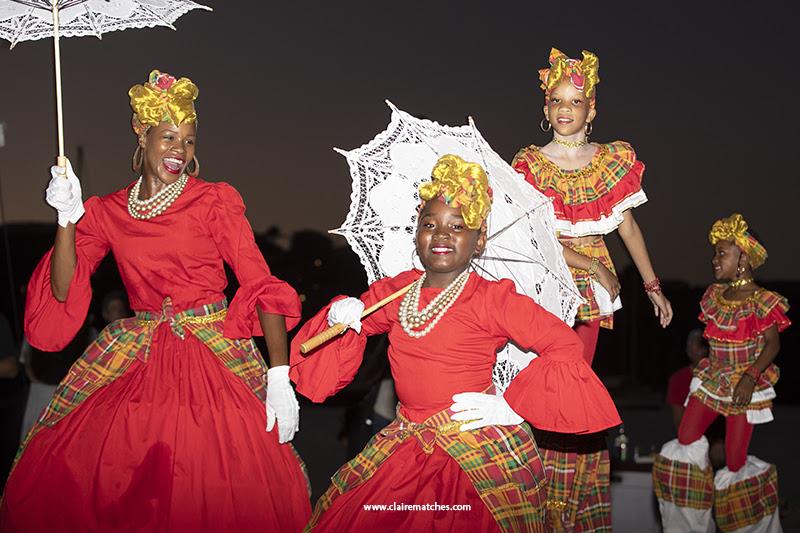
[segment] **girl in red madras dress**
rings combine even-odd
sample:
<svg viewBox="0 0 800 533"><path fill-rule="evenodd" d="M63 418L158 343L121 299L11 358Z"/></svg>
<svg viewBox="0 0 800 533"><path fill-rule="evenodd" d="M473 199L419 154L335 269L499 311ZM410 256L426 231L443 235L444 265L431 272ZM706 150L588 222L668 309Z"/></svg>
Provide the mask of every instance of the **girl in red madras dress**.
<svg viewBox="0 0 800 533"><path fill-rule="evenodd" d="M768 258L765 248L748 230L748 225L739 213L714 223L708 238L715 249L712 264L717 283L710 286L702 297L700 320L705 323L704 337L709 341L710 353L695 369L686 408L679 429L678 438L665 444L656 459L653 474L665 532L713 532L712 505L718 528L725 532L780 532L776 467L747 453L754 425L773 421L771 407L779 372L773 362L780 348L779 333L789 326L787 300L779 294L759 287L753 280L752 272ZM708 443L703 433L719 415L725 417L726 429L725 448L727 465L714 475L708 461Z"/></svg>
<svg viewBox="0 0 800 533"><path fill-rule="evenodd" d="M576 284L586 302L578 310L575 327L584 344L584 357L590 365L594 356L600 328L613 328L613 312L621 306L618 299L619 285L613 264L603 237L617 229L644 282L644 287L661 325L666 328L672 318L671 305L662 292L648 254L643 235L630 210L648 201L641 185L644 166L628 143L621 141L604 144L588 142L596 113L596 86L599 82L599 60L593 53L583 50L582 59L570 59L557 49L552 49L549 58L550 67L538 72L545 95L544 116L540 124L542 131L554 133L551 142L541 147L530 146L519 151L512 164L536 189L552 199L555 210L557 231ZM604 437L584 438L543 433L537 436L551 482L549 500L553 528L557 530L584 531L610 530L609 460Z"/></svg>
<svg viewBox="0 0 800 533"><path fill-rule="evenodd" d="M365 449L333 476L331 486L318 502L307 529L338 532L413 531L545 531L544 471L527 422L555 431L596 432L620 423L609 395L582 356L582 343L569 327L527 297L518 294L511 280L489 281L470 271L470 261L482 252L486 239L485 221L491 207L491 191L483 168L448 154L433 167L432 181L420 186L421 205L415 243L425 272L413 270L375 282L360 298L337 299L301 328L291 348L291 375L300 393L319 403L351 382L360 364L367 336L388 333L391 370L400 402L396 419L369 442ZM497 350L509 341L541 354L514 379L502 397L494 394L491 376ZM334 323L346 324L353 329L305 357L299 354L298 344ZM360 321L363 309L413 282L407 293ZM373 505L386 506L387 511L370 510Z"/></svg>
<svg viewBox="0 0 800 533"><path fill-rule="evenodd" d="M142 177L119 192L82 202L80 184L69 165L53 168L46 201L59 212L55 245L36 268L28 287L24 331L30 344L44 351L58 351L70 341L84 321L91 298L90 275L109 252L113 253L137 317L112 322L73 366L27 438L7 484L0 510L0 531L299 531L311 512L304 468L289 442L298 426L298 406L288 378L286 329L300 321L300 302L292 287L272 275L257 246L240 196L230 185L197 179L195 99L199 91L191 80L153 71L148 82L130 89L134 129L138 137L133 167ZM225 262L233 269L241 285L229 306L225 303ZM251 338L264 332L271 366L268 371Z"/></svg>

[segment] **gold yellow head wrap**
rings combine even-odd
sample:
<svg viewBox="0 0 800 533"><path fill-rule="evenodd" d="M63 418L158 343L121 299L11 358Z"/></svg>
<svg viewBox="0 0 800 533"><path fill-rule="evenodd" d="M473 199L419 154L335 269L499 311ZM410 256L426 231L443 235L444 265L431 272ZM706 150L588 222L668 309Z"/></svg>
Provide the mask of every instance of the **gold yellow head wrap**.
<svg viewBox="0 0 800 533"><path fill-rule="evenodd" d="M549 58L550 68L539 69L539 77L542 83L541 87L545 92L546 99L548 99L551 92L563 79L567 79L577 90L583 91L593 106L595 99L595 87L599 82L599 60L597 56L586 50L582 51L582 60L571 59L557 49L552 47Z"/></svg>
<svg viewBox="0 0 800 533"><path fill-rule="evenodd" d="M130 104L133 110L132 126L137 135L141 135L151 126L155 126L162 122L166 122L178 126L184 123L195 123L197 119L194 104L199 92L197 86L188 78L176 79L170 75L156 70L152 70L147 83L140 85L135 85L129 90Z"/></svg>
<svg viewBox="0 0 800 533"><path fill-rule="evenodd" d="M488 216L491 209L492 199L492 193L486 173L479 164L467 162L458 156L454 155L443 155L436 163L431 173L432 181L420 185L419 192L423 204L436 197L451 208L460 208L465 225L469 228L475 230L481 228Z"/></svg>
<svg viewBox="0 0 800 533"><path fill-rule="evenodd" d="M709 240L712 245L716 245L720 241L731 241L744 252L747 254L752 268L756 269L764 263L768 255L765 247L754 238L748 231L748 226L741 214L735 213L729 217L718 220L714 223L709 234Z"/></svg>

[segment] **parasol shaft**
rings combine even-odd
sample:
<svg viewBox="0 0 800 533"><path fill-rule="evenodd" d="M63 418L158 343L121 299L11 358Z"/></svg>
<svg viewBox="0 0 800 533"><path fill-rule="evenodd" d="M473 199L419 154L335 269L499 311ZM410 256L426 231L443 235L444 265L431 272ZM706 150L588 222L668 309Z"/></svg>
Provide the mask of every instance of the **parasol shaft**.
<svg viewBox="0 0 800 533"><path fill-rule="evenodd" d="M347 327L345 324L335 324L322 332L303 343L300 347L301 354L305 354L315 349L339 334L343 333ZM369 307L364 310L361 315L362 319L394 300L406 293L414 282L413 282Z"/></svg>
<svg viewBox="0 0 800 533"><path fill-rule="evenodd" d="M59 150L57 162L58 166L62 167L66 167L66 160L64 152L63 112L62 105L61 73L60 50L59 27L59 17L58 0L51 0L53 17L54 35L54 59L55 77L58 133L58 150Z"/></svg>

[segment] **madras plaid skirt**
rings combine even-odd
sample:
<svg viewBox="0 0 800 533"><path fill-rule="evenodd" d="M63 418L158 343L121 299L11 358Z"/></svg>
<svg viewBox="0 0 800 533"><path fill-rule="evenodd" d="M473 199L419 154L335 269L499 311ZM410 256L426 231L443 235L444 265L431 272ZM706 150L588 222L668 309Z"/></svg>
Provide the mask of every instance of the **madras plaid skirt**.
<svg viewBox="0 0 800 533"><path fill-rule="evenodd" d="M459 428L464 422L452 420L447 411L441 411L421 423L411 422L398 412L397 418L372 438L362 452L339 469L331 479L332 483L318 501L305 531L311 531L318 523L323 513L331 507L338 497L366 482L407 438L416 438L425 453L431 453L438 446L454 459L469 478L480 497L490 511L500 530L512 532L545 532L544 489L546 481L541 461L529 426L524 423L518 426L490 426L462 433Z"/></svg>
<svg viewBox="0 0 800 533"><path fill-rule="evenodd" d="M27 444L43 427L54 426L93 394L125 373L134 360L139 360L146 363L150 355L151 341L156 328L167 324L174 334L182 339L188 334L193 335L209 348L230 371L243 380L262 402L266 400L266 366L252 339L229 339L223 336L223 326L226 315L227 304L225 300L175 313L171 300L168 296L163 302L161 313L149 312L137 312L135 317L115 321L102 330L98 337L75 363L57 388L51 401L27 436L17 454L18 459Z"/></svg>
<svg viewBox="0 0 800 533"><path fill-rule="evenodd" d="M588 435L570 435L536 430L535 434L539 447L548 481L546 501L548 531L557 532L594 532L611 531L610 472L610 463L608 451L605 444L605 433Z"/></svg>
<svg viewBox="0 0 800 533"><path fill-rule="evenodd" d="M770 465L769 469L758 475L735 483L724 489L717 490L715 495L714 508L717 524L720 530L724 532L729 532L753 525L765 518L774 514L778 507L778 484L777 471L775 465Z"/></svg>

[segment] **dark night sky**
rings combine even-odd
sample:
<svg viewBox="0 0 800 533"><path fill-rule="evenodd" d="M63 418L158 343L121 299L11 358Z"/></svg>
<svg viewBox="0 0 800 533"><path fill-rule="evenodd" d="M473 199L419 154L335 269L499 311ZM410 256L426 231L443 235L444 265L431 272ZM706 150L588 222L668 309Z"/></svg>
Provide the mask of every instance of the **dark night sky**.
<svg viewBox="0 0 800 533"><path fill-rule="evenodd" d="M542 100L535 71L545 65L551 44L574 57L585 47L599 55L601 80L593 140L604 142L621 138L632 143L647 166L644 185L651 202L636 210L659 276L700 284L709 280L707 230L715 218L740 210L763 238L771 256L760 274L767 280L798 279L795 228L800 178L797 37L791 2L544 2L272 2L242 1L208 2L214 13L192 12L177 22L177 33L164 28L107 33L101 41L89 37L62 41L67 149L74 162L78 144L86 154L82 174L85 196L116 191L134 178L128 166L134 145L126 93L130 85L144 81L151 67L190 77L200 86L198 154L205 179L230 181L243 194L256 232L277 223L287 232L303 228L323 230L339 226L349 205L350 179L345 162L331 147L356 148L388 124L387 98L409 113L426 115L442 123L460 124L471 114L489 143L509 161L520 146L547 142L539 128ZM6 146L0 149L0 165L7 221L55 220L42 198L55 148L51 41L37 41L0 51L0 121L6 122ZM625 264L625 254L616 253L618 263Z"/></svg>

